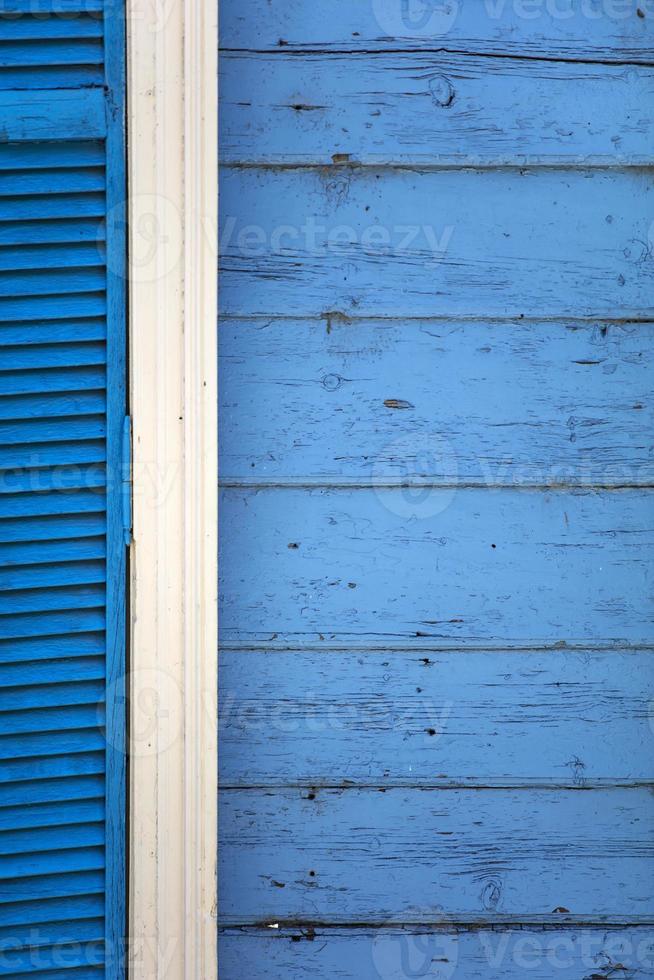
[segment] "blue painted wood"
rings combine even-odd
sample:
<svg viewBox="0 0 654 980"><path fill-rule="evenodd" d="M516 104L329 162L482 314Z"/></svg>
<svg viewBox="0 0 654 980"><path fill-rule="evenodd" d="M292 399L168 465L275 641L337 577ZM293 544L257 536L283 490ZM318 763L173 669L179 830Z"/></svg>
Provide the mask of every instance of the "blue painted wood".
<svg viewBox="0 0 654 980"><path fill-rule="evenodd" d="M654 212L651 181L646 171L512 170L438 172L388 169L278 170L225 168L222 175L221 298L223 315L321 316L332 310L353 317L592 317L652 319L653 310L648 240Z"/></svg>
<svg viewBox="0 0 654 980"><path fill-rule="evenodd" d="M103 92L97 89L70 91L61 90L35 91L0 91L0 111L3 121L3 142L31 141L44 139L81 140L104 138L106 134L105 99Z"/></svg>
<svg viewBox="0 0 654 980"><path fill-rule="evenodd" d="M347 52L367 51L415 51L417 64L421 64L420 51L470 52L577 60L652 62L651 2L632 0L616 4L600 0L561 0L557 3L492 2L488 0L458 0L454 3L401 4L388 0L373 0L369 3L348 3L343 0L321 0L308 4L299 0L219 0L222 50L297 52L323 50Z"/></svg>
<svg viewBox="0 0 654 980"><path fill-rule="evenodd" d="M220 358L220 442L222 482L258 485L269 483L380 484L385 483L507 485L650 485L654 480L651 434L654 428L654 407L649 396L654 384L654 328L651 323L622 324L559 322L516 322L348 321L328 316L321 321L222 319L219 326Z"/></svg>
<svg viewBox="0 0 654 980"><path fill-rule="evenodd" d="M603 978L623 974L635 980L648 980L652 976L652 928L605 929L541 930L534 928L464 931L449 925L444 912L434 909L435 928L403 927L392 922L377 929L319 928L226 930L220 935L220 977L264 977L268 980L304 980L308 976L318 980L404 980L408 977L431 977L437 980L523 980L527 976L535 980L577 980L581 977Z"/></svg>
<svg viewBox="0 0 654 980"><path fill-rule="evenodd" d="M652 690L651 511L651 199L649 110L653 56L650 3L566 0L561 3L344 3L337 0L222 0L220 346L221 614L220 977L334 977L395 980L424 975L453 978L651 977Z"/></svg>
<svg viewBox="0 0 654 980"><path fill-rule="evenodd" d="M555 786L579 787L651 782L654 772L652 755L654 684L651 651L627 653L618 651L478 652L360 651L310 649L285 652L267 646L260 650L222 650L220 690L221 787L302 785L308 787L342 784L394 786ZM81 679L79 668L72 660L68 674Z"/></svg>
<svg viewBox="0 0 654 980"><path fill-rule="evenodd" d="M126 558L122 524L122 433L126 407L125 82L124 17L116 5L29 4L8 0L0 12L0 113L2 117L0 213L0 690L0 976L47 978L66 977L123 980L126 925L125 836L125 614Z"/></svg>
<svg viewBox="0 0 654 980"><path fill-rule="evenodd" d="M398 165L479 166L525 163L591 165L650 164L654 148L650 138L654 100L654 71L650 68L531 61L446 55L381 54L305 55L240 53L221 56L221 158L225 163L294 164L368 163Z"/></svg>
<svg viewBox="0 0 654 980"><path fill-rule="evenodd" d="M513 921L546 923L619 921L621 917L652 924L654 913L652 889L654 813L650 789L597 789L593 791L470 790L350 789L294 789L234 791L221 794L219 819L223 844L218 875L224 926L270 923L384 924L390 922L430 923L438 908L454 921L479 924Z"/></svg>
<svg viewBox="0 0 654 980"><path fill-rule="evenodd" d="M604 644L651 645L654 638L654 606L651 583L654 542L650 491L591 492L465 489L290 490L226 490L221 494L222 564L221 630L224 642L304 645L308 642L361 646L387 644L444 647L515 647Z"/></svg>

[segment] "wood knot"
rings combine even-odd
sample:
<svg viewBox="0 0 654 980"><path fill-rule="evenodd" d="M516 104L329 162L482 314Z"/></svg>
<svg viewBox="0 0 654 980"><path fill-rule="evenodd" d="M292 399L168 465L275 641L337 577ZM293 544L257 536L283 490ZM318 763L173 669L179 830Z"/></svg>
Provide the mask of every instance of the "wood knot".
<svg viewBox="0 0 654 980"><path fill-rule="evenodd" d="M455 91L453 86L449 79L443 75L438 75L431 79L429 83L429 88L431 93L432 101L437 107L448 107L453 103L455 96Z"/></svg>

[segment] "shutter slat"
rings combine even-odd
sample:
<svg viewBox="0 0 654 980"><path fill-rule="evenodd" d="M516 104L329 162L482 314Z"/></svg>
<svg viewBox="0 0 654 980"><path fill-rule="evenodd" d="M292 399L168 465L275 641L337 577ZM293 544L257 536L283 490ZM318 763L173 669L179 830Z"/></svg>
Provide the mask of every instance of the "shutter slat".
<svg viewBox="0 0 654 980"><path fill-rule="evenodd" d="M29 711L58 705L62 707L83 704L91 704L96 705L102 702L104 697L104 677L99 679L62 682L49 684L10 688L4 690L0 710L0 718L4 712L23 710Z"/></svg>
<svg viewBox="0 0 654 980"><path fill-rule="evenodd" d="M96 868L91 856L88 863L91 867L83 867L78 870L73 867L70 873L65 873L65 863L58 874L54 869L50 875L15 879L11 882L0 882L0 908L3 903L19 901L33 901L70 896L79 896L91 893L102 893L104 886L103 864Z"/></svg>
<svg viewBox="0 0 654 980"><path fill-rule="evenodd" d="M67 193L85 193L105 190L106 186L104 169L100 166L81 169L78 165L69 169L42 169L5 171L0 186L0 198L35 195L51 195Z"/></svg>
<svg viewBox="0 0 654 980"><path fill-rule="evenodd" d="M75 801L48 803L36 803L27 810L23 807L9 806L0 810L0 831L9 831L18 829L69 826L102 821L105 815L103 794L97 794L82 802ZM51 916L48 921L53 921L56 916Z"/></svg>
<svg viewBox="0 0 654 980"><path fill-rule="evenodd" d="M85 168L104 168L105 162L104 143L97 141L81 141L74 144L61 143L35 144L6 143L0 144L0 171L22 171L28 178L28 172L34 170L46 172L55 169L67 168L78 172Z"/></svg>
<svg viewBox="0 0 654 980"><path fill-rule="evenodd" d="M82 632L97 631L106 627L105 617L100 607L91 605L76 608L76 614L73 618L68 611L71 607L66 605L62 607L56 606L51 610L41 610L26 613L20 612L13 615L0 618L0 639L11 639L32 636L44 636L58 635L65 631L71 632Z"/></svg>
<svg viewBox="0 0 654 980"><path fill-rule="evenodd" d="M106 321L101 318L93 319L86 319L49 323L32 323L26 322L14 324L6 322L0 325L0 347L33 345L61 343L102 341L106 340Z"/></svg>
<svg viewBox="0 0 654 980"><path fill-rule="evenodd" d="M77 89L79 90L18 91L6 90L0 91L0 114L3 120L4 139L8 142L43 140L86 140L106 137L105 95L101 89ZM42 56L28 63L19 59L30 55L27 50L12 56L5 51L0 64L0 76L4 66L11 64L23 67L46 63ZM93 63L89 53L88 62Z"/></svg>
<svg viewBox="0 0 654 980"><path fill-rule="evenodd" d="M105 200L102 194L90 191L64 195L55 194L49 197L40 195L30 195L6 197L2 203L2 222L31 221L38 215L38 225L46 219L62 219L94 217L101 219L105 211Z"/></svg>
<svg viewBox="0 0 654 980"><path fill-rule="evenodd" d="M0 664L12 664L27 663L75 657L92 657L104 655L105 649L104 636L92 633L85 636L69 636L65 635L52 637L47 640L36 638L27 638L23 640L6 642L0 642Z"/></svg>
<svg viewBox="0 0 654 980"><path fill-rule="evenodd" d="M79 370L77 369L59 370L55 372L37 373L22 370L3 377L2 382L2 395L33 394L52 392L71 392L103 389L106 381L104 370L92 368ZM0 404L3 402L0 396Z"/></svg>
<svg viewBox="0 0 654 980"><path fill-rule="evenodd" d="M102 42L91 38L77 39L56 39L8 41L4 37L0 43L0 69L17 68L24 70L34 66L90 65L101 66L103 58L103 49Z"/></svg>
<svg viewBox="0 0 654 980"><path fill-rule="evenodd" d="M83 728L79 730L59 732L38 733L34 735L6 736L0 737L0 760L12 760L36 756L45 757L52 755L71 755L85 754L90 751L102 751L105 747L104 738L98 730Z"/></svg>
<svg viewBox="0 0 654 980"><path fill-rule="evenodd" d="M0 569L0 590L9 591L16 588L34 588L64 584L73 584L77 585L95 583L104 583L106 579L106 570L104 561L78 562L68 564L46 565L4 569ZM5 686L5 671L0 667L0 687ZM34 665L32 669L35 676L44 669L41 665Z"/></svg>
<svg viewBox="0 0 654 980"><path fill-rule="evenodd" d="M25 470L10 471L0 474L0 496L6 494L29 493L38 490L44 492L53 489L60 491L74 489L92 489L106 488L106 474L104 465L100 462L86 465L60 466L57 470L36 468Z"/></svg>
<svg viewBox="0 0 654 980"><path fill-rule="evenodd" d="M57 38L75 39L86 38L96 38L101 40L103 36L103 25L101 19L88 16L81 15L76 17L61 17L47 18L31 16L17 18L0 17L0 42L9 42L27 39L32 40L39 40ZM6 3L3 2L2 10L6 13ZM32 5L26 12L28 13L34 9ZM60 6L57 2L57 11L61 12ZM80 6L80 10L86 9Z"/></svg>
<svg viewBox="0 0 654 980"><path fill-rule="evenodd" d="M105 263L104 246L73 243L63 246L54 245L44 246L28 246L0 249L0 273L43 270L47 269L60 270L70 266L79 269L98 266Z"/></svg>
<svg viewBox="0 0 654 980"><path fill-rule="evenodd" d="M27 444L31 442L96 440L103 439L106 434L106 421L102 416L77 419L22 420L15 422L6 422L0 421L0 445L12 445Z"/></svg>
<svg viewBox="0 0 654 980"><path fill-rule="evenodd" d="M10 15L18 13L35 15L53 13L62 16L68 14L90 14L94 12L102 12L112 0L3 0L2 9L4 13Z"/></svg>
<svg viewBox="0 0 654 980"><path fill-rule="evenodd" d="M24 467L40 467L48 465L54 465L86 464L105 461L105 447L104 442L90 442L88 443L60 444L53 446L49 444L40 443L24 448L0 449L0 468L9 469Z"/></svg>
<svg viewBox="0 0 654 980"><path fill-rule="evenodd" d="M10 320L33 320L39 318L66 319L86 316L99 317L106 315L106 299L103 293L63 296L48 296L22 297L15 299L6 299L0 298L0 318Z"/></svg>
<svg viewBox="0 0 654 980"><path fill-rule="evenodd" d="M41 948L66 941L97 941L103 938L104 922L101 909L95 918L88 910L84 919L80 916L78 921L66 921L65 915L62 915L63 922L54 922L39 923L38 935L35 936L33 926L11 926L7 928L0 927L0 943L7 949L18 950L31 947ZM54 910L55 915L59 914Z"/></svg>
<svg viewBox="0 0 654 980"><path fill-rule="evenodd" d="M67 532L63 532L59 539L50 534L51 540L24 541L0 544L0 568L12 565L32 565L68 561L91 560L105 557L106 549L104 538L104 521L97 521L93 524L89 521L84 524L78 520L68 526L77 527L80 532L77 540L67 540ZM0 522L0 535L2 531L2 522ZM88 536L82 538L82 532ZM63 633L70 632L63 629Z"/></svg>
<svg viewBox="0 0 654 980"><path fill-rule="evenodd" d="M41 732L74 731L92 728L101 723L102 709L97 705L89 705L75 706L68 705L63 713L60 708L54 709L35 709L31 712L8 712L0 716L0 734L21 734L35 735Z"/></svg>
<svg viewBox="0 0 654 980"><path fill-rule="evenodd" d="M4 221L0 221L0 246L12 246L29 245L44 246L50 244L98 243L104 240L104 226L99 217L89 218L85 215L81 218L71 211L85 210L94 214L98 211L97 202L92 201L92 208L87 199L82 194L77 202L50 202L49 210L56 212L50 215L44 214L39 210L39 219L20 221L14 220L14 215Z"/></svg>
<svg viewBox="0 0 654 980"><path fill-rule="evenodd" d="M0 762L0 783L14 783L27 780L67 777L81 775L96 775L105 773L105 753L104 748L100 752L74 755L56 756L34 759L7 761Z"/></svg>
<svg viewBox="0 0 654 980"><path fill-rule="evenodd" d="M8 807L23 806L27 804L54 802L67 802L75 800L93 799L104 796L104 780L99 776L84 776L65 779L35 780L32 785L22 783L5 786L0 786L0 829L2 825L2 817L1 808Z"/></svg>

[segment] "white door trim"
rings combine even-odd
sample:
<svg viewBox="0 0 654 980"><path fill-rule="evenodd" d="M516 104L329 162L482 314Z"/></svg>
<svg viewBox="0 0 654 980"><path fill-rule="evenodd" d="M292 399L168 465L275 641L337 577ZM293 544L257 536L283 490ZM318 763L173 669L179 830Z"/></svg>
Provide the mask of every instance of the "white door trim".
<svg viewBox="0 0 654 980"><path fill-rule="evenodd" d="M133 429L134 536L131 564L129 967L131 980L216 980L217 768L217 232L217 0L127 0L130 259L130 386Z"/></svg>

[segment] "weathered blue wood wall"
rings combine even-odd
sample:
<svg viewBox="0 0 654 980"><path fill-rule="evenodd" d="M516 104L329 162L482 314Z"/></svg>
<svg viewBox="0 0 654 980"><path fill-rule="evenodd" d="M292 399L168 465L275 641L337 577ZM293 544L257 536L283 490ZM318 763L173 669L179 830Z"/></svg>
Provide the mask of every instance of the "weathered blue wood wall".
<svg viewBox="0 0 654 980"><path fill-rule="evenodd" d="M650 977L654 974L654 772L653 485L654 205L651 173L654 114L654 9L650 2L574 0L549 3L401 0L222 0L220 361L221 617L220 957L222 978L389 980L420 976L449 980Z"/></svg>

